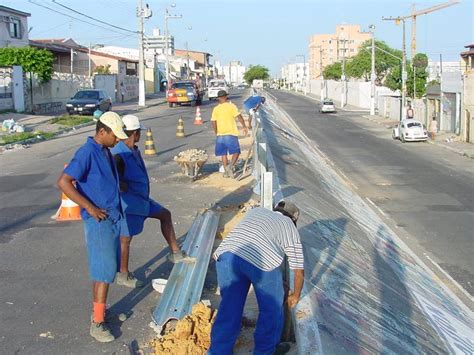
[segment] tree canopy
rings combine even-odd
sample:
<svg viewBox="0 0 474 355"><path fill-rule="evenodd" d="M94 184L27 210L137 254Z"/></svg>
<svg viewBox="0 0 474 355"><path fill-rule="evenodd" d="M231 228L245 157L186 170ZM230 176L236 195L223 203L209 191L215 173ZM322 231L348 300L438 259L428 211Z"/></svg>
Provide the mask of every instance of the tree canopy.
<svg viewBox="0 0 474 355"><path fill-rule="evenodd" d="M0 65L5 66L19 65L22 66L24 72L30 72L35 74L44 82L51 80L53 69L53 54L49 51L45 49L38 49L30 47L6 47L4 48L0 48Z"/></svg>
<svg viewBox="0 0 474 355"><path fill-rule="evenodd" d="M336 62L332 64L327 66L323 69L323 75L324 79L331 80L339 80L341 79L342 71L342 66L341 62Z"/></svg>
<svg viewBox="0 0 474 355"><path fill-rule="evenodd" d="M263 66L259 65L250 65L249 69L244 73L244 80L250 85L252 84L253 80L258 79L260 79L265 80L269 78L269 69Z"/></svg>

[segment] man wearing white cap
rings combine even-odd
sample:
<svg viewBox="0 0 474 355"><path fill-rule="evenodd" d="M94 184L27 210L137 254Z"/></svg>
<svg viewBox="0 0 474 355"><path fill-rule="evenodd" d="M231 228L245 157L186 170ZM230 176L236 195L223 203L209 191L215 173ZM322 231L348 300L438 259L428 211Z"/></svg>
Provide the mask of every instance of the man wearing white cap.
<svg viewBox="0 0 474 355"><path fill-rule="evenodd" d="M101 116L96 125L96 132L94 137L88 137L87 142L77 150L73 158L64 170L57 182L59 188L73 201L81 207L81 216L83 220L90 278L93 282L93 313L90 328L90 335L100 342L108 342L113 341L114 337L105 323L105 311L109 284L113 283L118 267L118 258L120 254L120 246L119 241L121 221L123 217L119 193L119 183L118 174L114 160L108 148L112 147L121 139L128 138L123 129L123 123L119 115L114 112L107 112Z"/></svg>
<svg viewBox="0 0 474 355"><path fill-rule="evenodd" d="M140 141L141 131L144 127L135 115L127 115L122 118L127 138L120 141L112 150L119 174L121 191L121 199L125 217L122 222L120 235L121 255L120 271L116 280L118 284L133 288L143 287L143 282L137 279L129 270L129 253L132 237L142 232L146 218L154 218L161 221L161 231L171 250L168 260L174 263L193 260L180 250L177 242L170 211L152 199L150 197L149 179L146 167L136 143Z"/></svg>

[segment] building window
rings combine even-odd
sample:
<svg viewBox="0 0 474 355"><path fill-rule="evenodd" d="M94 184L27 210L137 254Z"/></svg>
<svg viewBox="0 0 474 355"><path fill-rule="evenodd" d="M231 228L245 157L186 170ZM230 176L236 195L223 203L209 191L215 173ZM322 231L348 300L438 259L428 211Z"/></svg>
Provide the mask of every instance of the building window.
<svg viewBox="0 0 474 355"><path fill-rule="evenodd" d="M20 39L22 38L21 31L21 23L19 19L14 18L10 18L9 29L9 33L11 38L16 38Z"/></svg>
<svg viewBox="0 0 474 355"><path fill-rule="evenodd" d="M353 50L351 47L350 52L354 52L354 48Z"/></svg>
<svg viewBox="0 0 474 355"><path fill-rule="evenodd" d="M331 42L333 41L329 40L329 44L333 43Z"/></svg>

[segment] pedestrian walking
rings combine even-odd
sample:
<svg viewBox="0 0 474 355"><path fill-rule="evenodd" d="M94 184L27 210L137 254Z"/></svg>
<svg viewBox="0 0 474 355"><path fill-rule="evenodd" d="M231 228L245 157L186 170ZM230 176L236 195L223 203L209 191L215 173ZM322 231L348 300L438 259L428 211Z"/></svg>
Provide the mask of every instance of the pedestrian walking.
<svg viewBox="0 0 474 355"><path fill-rule="evenodd" d="M435 116L433 116L432 120L429 125L429 132L431 140L435 140L435 137L438 130L438 123Z"/></svg>
<svg viewBox="0 0 474 355"><path fill-rule="evenodd" d="M260 107L264 104L266 100L265 97L264 97L254 94L245 100L243 104L245 111L249 114L248 125L249 130L252 129L252 123L253 119L256 115Z"/></svg>
<svg viewBox="0 0 474 355"><path fill-rule="evenodd" d="M253 285L259 308L259 313L254 336L254 354L273 354L280 340L284 322L284 289L280 267L286 254L288 258L289 266L294 272L294 287L286 301L289 308L295 306L299 300L304 280L304 259L299 234L296 228L296 223L299 216L299 210L293 203L282 201L275 206L274 211L260 207L250 210L242 220L229 234L217 249L215 254L218 284L220 288L221 300L218 312L211 333L211 344L208 354L231 354L240 331L243 310L250 285Z"/></svg>
<svg viewBox="0 0 474 355"><path fill-rule="evenodd" d="M121 98L121 103L124 103L124 99L126 94L126 90L122 82L121 84L120 92Z"/></svg>
<svg viewBox="0 0 474 355"><path fill-rule="evenodd" d="M117 284L133 288L138 288L144 285L143 281L137 279L129 270L129 256L132 237L141 233L144 227L144 223L147 218L152 218L160 221L161 231L170 248L171 252L168 256L168 260L174 263L185 261L194 261L179 249L170 211L157 202L150 198L150 183L146 167L137 144L141 136L141 130L145 128L139 121L138 117L133 115L127 115L122 118L127 138L120 141L111 151L114 156L119 175L121 195L121 200L125 217L121 222L120 243L121 247L120 268L116 280Z"/></svg>
<svg viewBox="0 0 474 355"><path fill-rule="evenodd" d="M90 278L93 283L93 313L90 328L90 335L100 342L108 342L113 341L114 337L105 323L105 313L109 284L113 283L118 267L118 259L120 255L119 235L122 216L122 212L119 194L119 184L118 173L112 156L109 150L121 139L128 138L122 129L123 123L119 115L113 112L108 112L101 115L96 125L96 132L94 137L89 137L84 145L79 148L59 178L57 184L65 195L81 207L81 216L83 220Z"/></svg>
<svg viewBox="0 0 474 355"><path fill-rule="evenodd" d="M234 177L234 168L241 152L238 137L239 133L236 122L236 119L238 119L243 129L244 135L248 135L248 131L242 116L239 111L236 105L228 101L228 93L224 90L220 90L217 95L219 103L213 110L212 113L211 122L216 135L215 154L216 156L221 157L224 170L224 177ZM232 155L230 163L228 161L228 154Z"/></svg>

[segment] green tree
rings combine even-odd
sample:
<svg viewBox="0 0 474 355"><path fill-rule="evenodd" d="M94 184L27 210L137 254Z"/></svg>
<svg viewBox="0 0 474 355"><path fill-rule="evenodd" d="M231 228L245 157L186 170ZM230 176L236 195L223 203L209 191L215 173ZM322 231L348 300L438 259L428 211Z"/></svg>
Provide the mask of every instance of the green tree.
<svg viewBox="0 0 474 355"><path fill-rule="evenodd" d="M417 53L414 57L412 61L412 65L409 66L408 71L407 88L407 92L409 96L413 97L413 92L416 85L416 93L415 97L419 98L423 96L426 92L426 84L428 76L426 69L428 65L428 58L426 54L422 53Z"/></svg>
<svg viewBox="0 0 474 355"><path fill-rule="evenodd" d="M385 42L376 40L375 43L376 48L375 51L375 64L376 82L379 86L391 70L391 68L398 66L402 57L401 51L389 47ZM370 80L371 70L371 39L362 43L360 47L357 55L349 59L346 63L346 75L349 77L361 79L368 81Z"/></svg>
<svg viewBox="0 0 474 355"><path fill-rule="evenodd" d="M100 65L95 68L94 72L96 72L98 74L111 74L110 69L111 65L109 64L105 66L104 65Z"/></svg>
<svg viewBox="0 0 474 355"><path fill-rule="evenodd" d="M332 64L325 67L323 71L323 75L324 79L329 80L339 80L341 79L342 71L342 65L340 62L336 62Z"/></svg>
<svg viewBox="0 0 474 355"><path fill-rule="evenodd" d="M250 65L249 69L244 73L244 80L250 85L252 84L253 80L258 79L265 80L269 78L269 69L263 66L259 65Z"/></svg>
<svg viewBox="0 0 474 355"><path fill-rule="evenodd" d="M19 65L22 66L24 72L30 72L37 75L42 82L46 82L51 80L53 69L53 54L47 50L43 49L38 49L30 47L6 47L4 48L0 48L0 65L5 66Z"/></svg>

